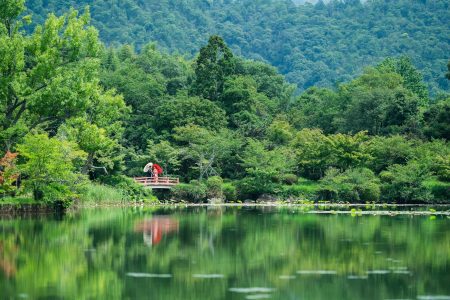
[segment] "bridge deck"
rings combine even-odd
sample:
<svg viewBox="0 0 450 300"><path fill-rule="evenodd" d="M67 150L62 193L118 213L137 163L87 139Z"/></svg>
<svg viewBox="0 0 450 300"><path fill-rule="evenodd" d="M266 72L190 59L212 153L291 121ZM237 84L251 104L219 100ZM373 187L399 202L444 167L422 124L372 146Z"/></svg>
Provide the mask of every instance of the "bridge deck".
<svg viewBox="0 0 450 300"><path fill-rule="evenodd" d="M171 177L158 177L157 179L154 177L135 177L134 180L138 183L143 185L146 187L153 189L170 189L175 186L179 184L179 178Z"/></svg>

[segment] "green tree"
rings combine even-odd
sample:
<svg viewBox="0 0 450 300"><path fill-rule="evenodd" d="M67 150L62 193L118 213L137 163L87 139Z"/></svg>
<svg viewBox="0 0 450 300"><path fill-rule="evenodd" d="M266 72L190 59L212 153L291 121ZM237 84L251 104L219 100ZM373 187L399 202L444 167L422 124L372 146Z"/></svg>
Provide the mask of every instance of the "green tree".
<svg viewBox="0 0 450 300"><path fill-rule="evenodd" d="M218 100L223 92L225 78L233 74L235 67L235 63L232 52L227 46L222 38L216 35L212 35L208 40L208 44L200 49L200 52L195 62L194 68L196 77L194 85L194 92L198 95L210 100Z"/></svg>
<svg viewBox="0 0 450 300"><path fill-rule="evenodd" d="M386 72L375 69L368 69L365 73L348 84L341 87L340 92L341 96L346 104L342 117L336 122L340 124L341 130L345 132L355 132L367 130L372 135L403 133L419 134L419 124L420 118L419 114L420 102L418 97L403 86L403 79L398 73Z"/></svg>
<svg viewBox="0 0 450 300"><path fill-rule="evenodd" d="M437 102L431 105L424 113L424 131L425 135L431 138L437 138L450 139L450 97L448 98Z"/></svg>
<svg viewBox="0 0 450 300"><path fill-rule="evenodd" d="M167 99L156 109L155 116L155 127L158 132L171 132L173 128L180 127L191 124L192 125L197 125L201 127L216 131L227 126L227 121L225 112L212 101L196 97L191 97L184 95L177 95L176 97Z"/></svg>
<svg viewBox="0 0 450 300"><path fill-rule="evenodd" d="M336 132L337 128L335 121L338 115L342 113L339 95L335 92L329 89L323 88L312 87L300 95L291 106L287 112L292 123L297 129L310 128L319 128L328 134Z"/></svg>
<svg viewBox="0 0 450 300"><path fill-rule="evenodd" d="M270 150L267 149L263 142L250 139L245 149L242 154L242 160L241 164L245 171L246 177L240 182L239 187L240 193L244 196L254 198L262 194L274 194L283 174L292 173L295 165L294 154L288 147L281 147Z"/></svg>
<svg viewBox="0 0 450 300"><path fill-rule="evenodd" d="M332 169L327 170L325 177L321 181L322 189L321 193L323 198L327 200L333 200L357 202L379 201L380 196L380 182L379 180L372 171L366 168L361 168L349 169L344 172L340 172L339 170L331 168Z"/></svg>
<svg viewBox="0 0 450 300"><path fill-rule="evenodd" d="M325 135L323 133L320 129L303 129L297 133L291 144L296 154L296 161L299 174L311 179L319 179L323 177L325 172L332 164L333 158L334 160L333 145L331 139Z"/></svg>
<svg viewBox="0 0 450 300"><path fill-rule="evenodd" d="M276 111L276 103L264 94L257 91L257 84L255 80L248 76L236 76L228 78L225 82L223 94L221 98L221 102L230 119L230 123L231 127L237 129L243 135L251 137L262 137L266 129L270 124Z"/></svg>
<svg viewBox="0 0 450 300"><path fill-rule="evenodd" d="M160 142L155 144L152 140L148 142L147 150L146 154L148 155L147 162L150 161L155 162L161 165L163 169L165 174L175 174L179 169L181 164L180 157L181 154L179 149L171 145L171 143L164 140Z"/></svg>
<svg viewBox="0 0 450 300"><path fill-rule="evenodd" d="M189 125L175 128L173 137L181 148L181 154L183 166L182 172L190 178L198 177L201 180L206 177L218 175L219 176L229 168L236 169L237 159L236 154L241 145L240 139L232 132L224 128L218 132L213 132L196 125ZM227 171L231 173L233 171Z"/></svg>
<svg viewBox="0 0 450 300"><path fill-rule="evenodd" d="M388 58L381 62L377 67L378 69L389 72L394 72L402 76L403 80L403 86L418 96L421 101L421 105L426 105L428 102L428 91L426 86L423 81L423 77L421 73L416 69L412 63L410 58L406 56L402 56L398 58Z"/></svg>
<svg viewBox="0 0 450 300"><path fill-rule="evenodd" d="M374 137L365 143L364 150L370 157L366 163L367 167L368 167L377 174L386 169L391 165L397 164L398 165L405 165L410 159L414 157L414 151L415 141L411 140L399 135L395 135L388 137Z"/></svg>
<svg viewBox="0 0 450 300"><path fill-rule="evenodd" d="M3 135L2 144L10 144L21 137L14 134L26 132L26 127L35 127L39 125L46 129L53 128L68 117L78 115L86 109L93 93L97 93L97 80L99 44L97 31L89 25L89 10L79 17L77 11L72 10L67 14L60 17L50 14L45 23L36 27L32 35L25 35L21 29L21 23L17 18L23 7L23 1L6 1L7 10L2 10L0 29L0 51L2 58L0 65L0 73L2 77L0 84L0 131L12 132L10 136ZM13 128L23 128L19 132Z"/></svg>
<svg viewBox="0 0 450 300"><path fill-rule="evenodd" d="M286 145L293 139L294 135L294 131L291 125L286 121L281 119L278 119L273 121L271 125L267 128L267 137L270 142L275 146Z"/></svg>
<svg viewBox="0 0 450 300"><path fill-rule="evenodd" d="M62 141L56 138L49 138L47 134L37 134L31 133L25 136L23 143L18 145L17 148L21 158L18 165L23 175L23 182L26 189L32 191L35 200L43 200L47 202L54 202L61 201L67 203L75 194L79 185L84 182L84 177L78 172L83 160L86 158L86 153L80 150L76 144L68 141Z"/></svg>
<svg viewBox="0 0 450 300"><path fill-rule="evenodd" d="M411 161L404 165L395 165L389 166L387 170L382 172L380 176L382 184L382 198L386 201L399 201L405 203L420 202L424 202L432 200L432 196L431 192L424 183L427 178L429 178L430 174L429 170L417 161Z"/></svg>

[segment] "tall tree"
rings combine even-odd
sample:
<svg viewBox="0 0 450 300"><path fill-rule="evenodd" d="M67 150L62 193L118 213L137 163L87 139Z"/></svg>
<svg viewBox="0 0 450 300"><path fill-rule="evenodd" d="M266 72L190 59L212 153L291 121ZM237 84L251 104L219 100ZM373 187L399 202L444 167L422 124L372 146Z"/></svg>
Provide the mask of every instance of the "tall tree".
<svg viewBox="0 0 450 300"><path fill-rule="evenodd" d="M233 55L231 51L227 46L222 38L216 35L210 37L207 45L201 48L200 52L195 62L195 72L196 78L194 86L194 92L198 95L214 101L219 99L223 91L225 79L228 76L234 73L235 67L235 63Z"/></svg>
<svg viewBox="0 0 450 300"><path fill-rule="evenodd" d="M64 120L69 117L75 116L86 109L92 96L98 92L97 70L99 66L98 55L100 47L97 30L89 25L89 10L79 17L77 11L72 10L67 14L60 17L50 14L45 23L36 27L33 34L27 35L21 30L22 22L19 17L23 10L23 1L4 0L1 5L0 24L0 52L2 58L0 62L0 119L1 143L3 148L8 147L25 133L27 127L41 126L49 131L54 130Z"/></svg>

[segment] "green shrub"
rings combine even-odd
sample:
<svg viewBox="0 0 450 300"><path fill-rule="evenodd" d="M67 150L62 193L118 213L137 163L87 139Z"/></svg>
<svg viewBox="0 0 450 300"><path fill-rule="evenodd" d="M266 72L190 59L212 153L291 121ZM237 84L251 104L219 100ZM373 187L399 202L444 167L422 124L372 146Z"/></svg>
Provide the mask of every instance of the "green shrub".
<svg viewBox="0 0 450 300"><path fill-rule="evenodd" d="M224 198L223 189L222 191L223 180L221 177L217 176L211 176L213 177L209 177L206 181L207 191L207 197L210 199L215 198L222 199Z"/></svg>
<svg viewBox="0 0 450 300"><path fill-rule="evenodd" d="M414 161L410 161L405 165L393 165L379 175L382 181L382 191L383 199L387 201L397 201L406 203L415 202L428 202L433 200L433 196L431 192L431 189L424 184L426 179L427 179L431 176L427 167Z"/></svg>
<svg viewBox="0 0 450 300"><path fill-rule="evenodd" d="M317 183L315 187L304 185L298 184L296 185L287 185L283 186L279 194L277 195L284 199L292 198L293 197L301 199L314 200L318 199L317 198L317 191L319 186Z"/></svg>
<svg viewBox="0 0 450 300"><path fill-rule="evenodd" d="M237 200L237 190L235 186L231 183L224 183L222 186L223 195L224 195L226 201L229 202L233 202Z"/></svg>
<svg viewBox="0 0 450 300"><path fill-rule="evenodd" d="M297 175L288 173L289 174L285 174L281 175L281 181L283 184L292 185L297 183L298 181L298 177Z"/></svg>
<svg viewBox="0 0 450 300"><path fill-rule="evenodd" d="M380 189L379 180L372 171L366 168L356 168L354 169L350 169L342 173L335 169L329 169L326 173L325 177L320 181L322 186L319 195L321 199L357 202L378 201L380 197Z"/></svg>
<svg viewBox="0 0 450 300"><path fill-rule="evenodd" d="M239 198L244 199L256 199L260 196L264 194L269 195L275 195L279 193L282 189L282 185L278 183L273 182L269 179L266 180L264 185L260 179L261 178L249 177L245 177L237 182L237 186L238 194Z"/></svg>
<svg viewBox="0 0 450 300"><path fill-rule="evenodd" d="M157 201L156 197L152 194L152 190L150 188L146 188L142 185L137 183L131 178L120 175L115 176L108 176L101 179L102 182L115 188L119 190L123 194L125 201Z"/></svg>
<svg viewBox="0 0 450 300"><path fill-rule="evenodd" d="M424 186L431 191L432 195L433 195L434 201L439 202L446 203L450 202L450 183L448 182L444 182L436 180L428 180L424 182Z"/></svg>
<svg viewBox="0 0 450 300"><path fill-rule="evenodd" d="M206 201L207 197L207 186L203 183L196 180L192 180L189 184L180 184L172 188L171 192L174 200L183 201L193 202L195 203L202 202Z"/></svg>

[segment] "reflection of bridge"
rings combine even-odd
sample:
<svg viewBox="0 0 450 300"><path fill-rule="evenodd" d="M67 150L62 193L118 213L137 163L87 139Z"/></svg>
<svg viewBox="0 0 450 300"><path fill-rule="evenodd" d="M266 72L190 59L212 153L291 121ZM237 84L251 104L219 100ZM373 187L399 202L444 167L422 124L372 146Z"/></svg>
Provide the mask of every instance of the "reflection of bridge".
<svg viewBox="0 0 450 300"><path fill-rule="evenodd" d="M157 177L159 178L151 177L135 177L134 180L138 183L143 185L146 187L153 189L170 189L174 186L178 185L179 183L179 178L171 177Z"/></svg>

